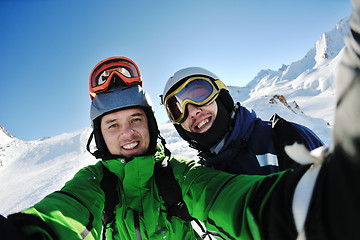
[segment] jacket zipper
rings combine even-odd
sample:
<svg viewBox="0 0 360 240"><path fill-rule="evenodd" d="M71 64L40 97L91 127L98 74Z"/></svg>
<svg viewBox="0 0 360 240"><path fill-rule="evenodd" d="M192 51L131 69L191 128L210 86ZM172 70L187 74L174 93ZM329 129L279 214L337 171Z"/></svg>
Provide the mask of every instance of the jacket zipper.
<svg viewBox="0 0 360 240"><path fill-rule="evenodd" d="M142 240L140 228L139 215L138 211L134 211L134 219L135 231L137 238L137 240Z"/></svg>

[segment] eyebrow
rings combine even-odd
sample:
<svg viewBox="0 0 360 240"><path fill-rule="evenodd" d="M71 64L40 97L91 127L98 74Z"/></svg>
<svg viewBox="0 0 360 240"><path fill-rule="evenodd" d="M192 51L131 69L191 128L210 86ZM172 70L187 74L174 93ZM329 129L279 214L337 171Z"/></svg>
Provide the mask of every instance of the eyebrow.
<svg viewBox="0 0 360 240"><path fill-rule="evenodd" d="M144 116L144 114L139 112L140 113L135 113L131 115L131 117L138 116Z"/></svg>
<svg viewBox="0 0 360 240"><path fill-rule="evenodd" d="M111 124L111 123L116 121L116 119L112 119L105 121L105 123L106 125Z"/></svg>

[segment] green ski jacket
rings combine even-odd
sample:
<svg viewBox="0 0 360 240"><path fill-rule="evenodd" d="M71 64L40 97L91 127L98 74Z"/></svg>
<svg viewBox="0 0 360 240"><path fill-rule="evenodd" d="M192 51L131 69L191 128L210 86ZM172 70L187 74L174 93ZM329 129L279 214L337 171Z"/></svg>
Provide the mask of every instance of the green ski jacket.
<svg viewBox="0 0 360 240"><path fill-rule="evenodd" d="M246 175L235 175L203 166L192 160L173 157L170 160L175 178L179 182L185 202L191 216L198 219L204 223L207 230L217 232L225 239L262 239L266 227L267 207L273 192L283 177L292 170L266 176ZM197 240L202 238L193 229L190 222L186 222L174 216L170 222L167 217L165 205L159 193L153 174L155 162L160 161L165 157L164 151L160 148L154 156L139 156L126 163L124 159L118 159L103 161L104 165L119 178L117 188L119 202L115 208L115 221L107 225L106 234L106 239L145 239ZM102 212L104 208L105 196L100 184L103 176L101 162L97 164L83 168L59 191L51 194L35 205L21 213L36 215L44 221L49 229L38 224L22 224L21 229L28 237L36 232L42 232L51 239L100 239L102 228Z"/></svg>
<svg viewBox="0 0 360 240"><path fill-rule="evenodd" d="M115 221L108 224L106 231L106 239L159 239L186 240L201 239L193 229L190 222L186 222L174 216L171 222L167 219L166 209L160 195L153 175L155 161L161 161L165 156L161 147L154 156L139 156L128 162L123 159L118 159L103 161L104 165L118 177L117 189L119 201L115 208ZM98 163L81 169L60 191L52 193L31 208L22 211L22 213L36 215L42 219L53 232L57 239L100 239L102 228L102 212L104 208L105 195L100 185L103 175L103 171L100 161ZM32 225L25 225L20 228L27 236L39 231L44 233L51 239L50 233L43 228Z"/></svg>
<svg viewBox="0 0 360 240"><path fill-rule="evenodd" d="M263 239L266 231L268 221L267 217L268 205L272 200L272 195L274 191L279 185L284 176L293 170L284 171L265 176L253 175L236 175L206 167L184 159L178 159L171 162L173 167L174 174L178 181L182 190L184 200L189 210L191 216L198 219L203 222L208 230L218 232L224 239L240 239L244 240L253 239Z"/></svg>

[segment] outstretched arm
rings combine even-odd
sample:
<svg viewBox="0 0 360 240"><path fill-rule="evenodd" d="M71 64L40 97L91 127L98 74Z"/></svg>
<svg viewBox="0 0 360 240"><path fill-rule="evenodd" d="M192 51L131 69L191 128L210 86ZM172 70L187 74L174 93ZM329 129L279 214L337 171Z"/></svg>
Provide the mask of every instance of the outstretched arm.
<svg viewBox="0 0 360 240"><path fill-rule="evenodd" d="M234 175L221 171L198 165L194 162L187 164L185 160L172 164L175 176L179 178L179 182L183 192L184 200L187 205L191 215L205 223L206 228L211 231L217 231L227 239L250 239L262 235L260 231L263 211L266 204L270 197L273 190L278 182L286 172L281 173L268 176L242 175Z"/></svg>
<svg viewBox="0 0 360 240"><path fill-rule="evenodd" d="M72 180L66 183L62 189L47 196L34 206L19 213L8 216L8 218L14 226L15 226L29 239L39 239L38 236L45 236L45 239L81 239L88 237L87 239L100 239L102 223L101 222L102 210L104 207L104 195L101 189L100 184L102 173L100 169L96 165L87 167L79 171Z"/></svg>

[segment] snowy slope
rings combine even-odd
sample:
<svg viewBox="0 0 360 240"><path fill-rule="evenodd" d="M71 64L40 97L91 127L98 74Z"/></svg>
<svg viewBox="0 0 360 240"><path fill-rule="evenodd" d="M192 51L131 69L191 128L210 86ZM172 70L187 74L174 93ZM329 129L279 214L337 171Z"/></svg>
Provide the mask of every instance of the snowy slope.
<svg viewBox="0 0 360 240"><path fill-rule="evenodd" d="M348 31L348 19L340 21L332 31L323 34L310 51L300 60L287 65L283 65L279 70L263 70L250 82L245 87L229 86L230 92L234 99L243 105L254 110L258 116L265 120L269 119L273 113L277 113L285 119L299 123L309 127L327 144L331 144L330 131L333 123L334 105L334 77L344 43L342 38ZM48 138L27 142L21 141L15 138L0 126L0 214L6 215L26 208L39 201L46 195L61 188L79 169L89 164L93 164L97 161L87 152L85 148L91 129L87 128L76 132L63 134L52 138ZM187 143L183 141L170 123L159 125L162 136L166 139L168 148L176 155L192 158L196 158L196 151L187 147Z"/></svg>
<svg viewBox="0 0 360 240"><path fill-rule="evenodd" d="M53 191L61 188L67 180L71 179L74 174L82 167L96 162L90 154L86 151L85 146L89 133L90 129L84 130L69 134L63 134L56 137L27 142L22 142L12 145L6 149L6 160L0 170L0 202L0 213L2 214L20 210L38 201L46 195Z"/></svg>

